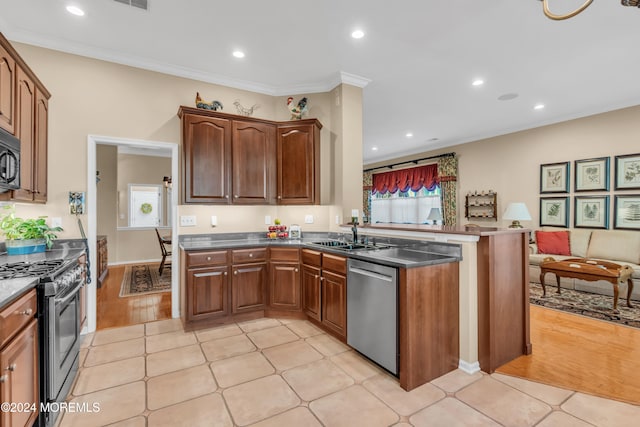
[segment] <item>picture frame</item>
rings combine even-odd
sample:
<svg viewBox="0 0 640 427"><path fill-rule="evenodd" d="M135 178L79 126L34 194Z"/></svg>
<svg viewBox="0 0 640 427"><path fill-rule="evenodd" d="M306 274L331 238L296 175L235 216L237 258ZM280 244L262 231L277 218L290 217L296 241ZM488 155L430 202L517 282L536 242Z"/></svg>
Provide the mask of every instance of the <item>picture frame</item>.
<svg viewBox="0 0 640 427"><path fill-rule="evenodd" d="M540 165L540 194L549 193L569 193L569 182L570 162L566 162L545 164Z"/></svg>
<svg viewBox="0 0 640 427"><path fill-rule="evenodd" d="M564 197L540 197L540 211L539 220L540 226L552 226L569 228L569 196Z"/></svg>
<svg viewBox="0 0 640 427"><path fill-rule="evenodd" d="M635 190L640 189L640 153L634 154L615 156L615 190Z"/></svg>
<svg viewBox="0 0 640 427"><path fill-rule="evenodd" d="M593 191L609 191L609 179L610 173L609 171L610 157L597 158L580 160L575 160L574 171L574 187L576 192Z"/></svg>
<svg viewBox="0 0 640 427"><path fill-rule="evenodd" d="M574 228L584 228L609 229L609 196L607 195L597 196L576 196L574 200Z"/></svg>
<svg viewBox="0 0 640 427"><path fill-rule="evenodd" d="M640 194L632 194L630 195L616 195L614 202L614 215L615 213L614 225L614 229L640 230Z"/></svg>

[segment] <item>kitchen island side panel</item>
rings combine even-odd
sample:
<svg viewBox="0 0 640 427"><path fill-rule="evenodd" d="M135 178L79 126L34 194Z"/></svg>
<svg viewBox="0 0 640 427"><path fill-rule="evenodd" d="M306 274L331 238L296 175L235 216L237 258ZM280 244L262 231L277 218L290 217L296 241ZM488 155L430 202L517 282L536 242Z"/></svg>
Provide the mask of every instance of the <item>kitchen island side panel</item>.
<svg viewBox="0 0 640 427"><path fill-rule="evenodd" d="M510 234L483 236L478 243L478 348L480 368L483 372L492 373L500 366L522 355L530 354L532 350L529 327L529 279L528 256L528 232L519 234Z"/></svg>
<svg viewBox="0 0 640 427"><path fill-rule="evenodd" d="M399 375L401 387L408 391L458 368L459 360L459 262L449 263L410 269L399 269L399 346L400 364Z"/></svg>

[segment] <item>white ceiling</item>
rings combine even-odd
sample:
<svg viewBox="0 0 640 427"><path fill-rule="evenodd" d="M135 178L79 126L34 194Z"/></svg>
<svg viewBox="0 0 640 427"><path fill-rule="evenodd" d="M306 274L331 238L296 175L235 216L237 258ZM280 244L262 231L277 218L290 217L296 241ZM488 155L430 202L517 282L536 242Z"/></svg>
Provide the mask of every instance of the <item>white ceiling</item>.
<svg viewBox="0 0 640 427"><path fill-rule="evenodd" d="M640 40L640 9L621 6L619 0L596 0L584 13L565 21L551 21L543 15L540 0L409 0L392 2L377 0L257 0L235 1L195 0L150 0L147 12L109 0L0 0L0 31L13 40L272 95L289 95L330 90L341 81L356 83L371 80L364 88L364 162L368 163L640 104L640 51L635 43ZM549 0L553 12L562 13L578 7L584 0ZM88 14L80 19L67 13L63 7L70 3L81 6ZM367 33L363 39L355 40L349 34L358 27ZM520 94L511 101L497 101L498 96L509 93ZM247 55L242 61L230 55L237 48ZM471 87L472 80L484 78L484 86ZM545 103L545 110L533 110L535 103Z"/></svg>

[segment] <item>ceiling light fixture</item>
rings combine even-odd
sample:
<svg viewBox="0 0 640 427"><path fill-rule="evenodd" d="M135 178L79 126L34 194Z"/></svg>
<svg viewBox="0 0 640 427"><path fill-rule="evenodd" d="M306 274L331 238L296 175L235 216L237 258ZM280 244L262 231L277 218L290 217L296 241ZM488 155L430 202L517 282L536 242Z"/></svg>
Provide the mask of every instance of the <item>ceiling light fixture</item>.
<svg viewBox="0 0 640 427"><path fill-rule="evenodd" d="M233 52L232 55L237 58L243 58L245 57L245 53L241 51L237 50Z"/></svg>
<svg viewBox="0 0 640 427"><path fill-rule="evenodd" d="M404 135L408 138L409 138L413 137L413 133L409 132Z"/></svg>
<svg viewBox="0 0 640 427"><path fill-rule="evenodd" d="M351 33L352 38L357 39L363 38L364 36L364 32L361 30L356 30Z"/></svg>
<svg viewBox="0 0 640 427"><path fill-rule="evenodd" d="M569 13L561 15L555 14L550 11L548 3L549 3L549 0L539 0L543 2L543 10L545 15L549 18L553 20L564 20L575 16L585 10L589 6L590 6L593 0L586 0L580 7ZM621 4L624 6L639 7L640 9L640 0L621 0Z"/></svg>
<svg viewBox="0 0 640 427"><path fill-rule="evenodd" d="M536 104L534 107L535 110L541 110L545 108L545 105L543 104Z"/></svg>
<svg viewBox="0 0 640 427"><path fill-rule="evenodd" d="M484 84L484 81L481 79L477 79L472 82L473 87L474 86L480 86Z"/></svg>
<svg viewBox="0 0 640 427"><path fill-rule="evenodd" d="M76 16L84 16L85 14L85 12L77 6L69 5L70 6L66 6L66 10L70 13Z"/></svg>

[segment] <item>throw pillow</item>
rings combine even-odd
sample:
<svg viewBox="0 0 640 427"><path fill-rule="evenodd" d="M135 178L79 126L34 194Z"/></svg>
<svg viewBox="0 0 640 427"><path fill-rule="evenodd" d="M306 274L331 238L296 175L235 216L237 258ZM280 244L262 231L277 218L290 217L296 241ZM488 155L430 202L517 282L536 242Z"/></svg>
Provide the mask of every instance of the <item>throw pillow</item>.
<svg viewBox="0 0 640 427"><path fill-rule="evenodd" d="M536 231L536 240L538 247L538 252L542 254L550 254L570 256L569 231L564 231L552 232Z"/></svg>

